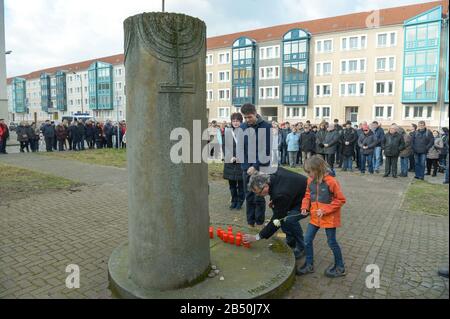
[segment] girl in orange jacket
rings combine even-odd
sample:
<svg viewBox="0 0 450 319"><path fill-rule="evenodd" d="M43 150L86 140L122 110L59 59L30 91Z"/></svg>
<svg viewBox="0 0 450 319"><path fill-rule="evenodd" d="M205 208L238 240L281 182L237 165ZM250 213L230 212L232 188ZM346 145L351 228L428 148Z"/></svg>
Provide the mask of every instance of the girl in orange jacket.
<svg viewBox="0 0 450 319"><path fill-rule="evenodd" d="M305 237L306 262L301 268L297 269L297 275L302 275L314 272L313 261L313 241L317 232L321 228L325 228L329 246L334 255L335 264L326 270L325 275L334 278L346 275L344 263L340 247L336 240L336 229L341 226L341 207L345 204L346 200L336 179L328 174L329 170L326 162L319 156L314 156L305 162L305 170L309 176L306 193L302 202L301 211L301 215L311 215L310 222Z"/></svg>

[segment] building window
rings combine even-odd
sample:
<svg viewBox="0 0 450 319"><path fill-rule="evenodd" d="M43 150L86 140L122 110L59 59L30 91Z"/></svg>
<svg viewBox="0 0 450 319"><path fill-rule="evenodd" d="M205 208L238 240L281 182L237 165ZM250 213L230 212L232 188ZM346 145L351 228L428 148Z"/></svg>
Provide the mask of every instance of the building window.
<svg viewBox="0 0 450 319"><path fill-rule="evenodd" d="M316 85L315 94L316 97L328 97L332 95L332 85L327 83L328 84L322 84Z"/></svg>
<svg viewBox="0 0 450 319"><path fill-rule="evenodd" d="M213 90L208 90L207 93L207 101L213 101Z"/></svg>
<svg viewBox="0 0 450 319"><path fill-rule="evenodd" d="M423 120L431 120L433 116L433 107L431 106L405 106L404 109L404 119Z"/></svg>
<svg viewBox="0 0 450 319"><path fill-rule="evenodd" d="M307 108L305 107L286 107L286 118L297 119L305 119L307 114Z"/></svg>
<svg viewBox="0 0 450 319"><path fill-rule="evenodd" d="M325 40L317 40L316 43L316 53L331 53L333 50L333 41L332 39L329 39Z"/></svg>
<svg viewBox="0 0 450 319"><path fill-rule="evenodd" d="M316 65L316 76L325 75L331 75L332 73L332 62L328 61L326 62L317 62Z"/></svg>
<svg viewBox="0 0 450 319"><path fill-rule="evenodd" d="M229 119L230 117L230 108L228 107L222 107L218 108L218 117L222 119Z"/></svg>
<svg viewBox="0 0 450 319"><path fill-rule="evenodd" d="M279 98L279 87L277 86L273 86L275 87L260 87L260 99L264 100L265 99L275 99Z"/></svg>
<svg viewBox="0 0 450 319"><path fill-rule="evenodd" d="M229 64L230 62L230 53L228 52L224 52L226 53L219 53L219 64Z"/></svg>
<svg viewBox="0 0 450 319"><path fill-rule="evenodd" d="M356 50L365 49L367 45L367 36L365 35L358 35L360 36L355 36L345 37L341 38L341 50Z"/></svg>
<svg viewBox="0 0 450 319"><path fill-rule="evenodd" d="M364 59L355 59L341 60L341 73L345 74L350 73L362 73L366 71L366 58L362 58Z"/></svg>
<svg viewBox="0 0 450 319"><path fill-rule="evenodd" d="M375 81L375 95L394 95L394 85L395 81Z"/></svg>
<svg viewBox="0 0 450 319"><path fill-rule="evenodd" d="M264 80L267 79L275 79L279 78L279 66L269 66L267 67L261 67L260 70L260 79Z"/></svg>
<svg viewBox="0 0 450 319"><path fill-rule="evenodd" d="M280 58L280 47L278 44L277 46L261 47L260 50L260 60L279 58Z"/></svg>
<svg viewBox="0 0 450 319"><path fill-rule="evenodd" d="M208 54L206 58L206 65L210 66L213 65L213 54Z"/></svg>
<svg viewBox="0 0 450 319"><path fill-rule="evenodd" d="M397 42L397 32L388 32L384 33L378 33L376 38L377 40L376 47L379 48L392 47L396 46Z"/></svg>
<svg viewBox="0 0 450 319"><path fill-rule="evenodd" d="M230 89L220 89L219 92L219 100L223 101L227 101L230 100Z"/></svg>
<svg viewBox="0 0 450 319"><path fill-rule="evenodd" d="M340 83L340 96L364 96L365 94L365 82L348 82L343 83Z"/></svg>
<svg viewBox="0 0 450 319"><path fill-rule="evenodd" d="M388 120L392 120L393 118L393 105L375 105L373 109L373 117L376 119Z"/></svg>
<svg viewBox="0 0 450 319"><path fill-rule="evenodd" d="M219 82L229 82L230 80L230 71L220 71L219 74Z"/></svg>
<svg viewBox="0 0 450 319"><path fill-rule="evenodd" d="M212 72L208 72L207 75L207 83L213 83L213 74Z"/></svg>
<svg viewBox="0 0 450 319"><path fill-rule="evenodd" d="M314 109L315 119L320 119L329 120L331 116L331 106L315 106Z"/></svg>

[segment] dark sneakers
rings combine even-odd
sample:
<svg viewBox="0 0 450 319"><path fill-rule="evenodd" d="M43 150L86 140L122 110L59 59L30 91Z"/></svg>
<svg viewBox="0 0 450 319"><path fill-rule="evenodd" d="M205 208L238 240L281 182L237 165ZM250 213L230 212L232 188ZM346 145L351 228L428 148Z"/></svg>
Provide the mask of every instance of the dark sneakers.
<svg viewBox="0 0 450 319"><path fill-rule="evenodd" d="M448 266L444 266L440 268L439 267L438 274L438 275L444 277L444 278L448 278L449 276L449 271Z"/></svg>
<svg viewBox="0 0 450 319"><path fill-rule="evenodd" d="M310 265L305 263L302 267L296 269L296 275L300 276L305 275L309 273L314 273L314 269L313 265Z"/></svg>
<svg viewBox="0 0 450 319"><path fill-rule="evenodd" d="M325 272L325 276L329 277L330 278L335 278L345 276L346 274L345 268L341 267L331 266L333 267L328 268Z"/></svg>

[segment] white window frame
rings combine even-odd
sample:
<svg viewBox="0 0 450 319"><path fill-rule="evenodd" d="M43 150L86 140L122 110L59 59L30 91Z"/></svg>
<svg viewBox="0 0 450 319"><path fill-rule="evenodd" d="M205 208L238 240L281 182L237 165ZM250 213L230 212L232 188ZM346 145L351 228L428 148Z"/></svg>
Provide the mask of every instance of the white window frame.
<svg viewBox="0 0 450 319"><path fill-rule="evenodd" d="M358 35L351 35L343 37L340 37L340 50L343 51L353 51L367 49L368 41L368 35L366 34L360 34ZM358 44L357 48L351 49L350 46L350 38L354 38L352 37L357 37L358 39ZM361 41L362 37L364 37L366 38L365 45L363 48L361 45ZM346 39L346 48L344 49L342 45L343 39Z"/></svg>
<svg viewBox="0 0 450 319"><path fill-rule="evenodd" d="M231 59L230 61L231 56L229 51L223 51L218 53L218 64L222 65L226 64L230 64ZM221 56L224 55L225 57L225 62L221 61Z"/></svg>
<svg viewBox="0 0 450 319"><path fill-rule="evenodd" d="M392 55L388 56L378 56L375 58L374 71L377 72L392 72L396 71L397 62L397 58L395 55ZM385 69L378 69L378 59L385 59L386 61L385 65ZM391 58L394 58L394 66L392 70L389 67L389 63Z"/></svg>
<svg viewBox="0 0 450 319"><path fill-rule="evenodd" d="M229 101L230 99L230 89L219 89L218 92L218 100L221 101ZM222 99L220 96L222 91L224 96Z"/></svg>
<svg viewBox="0 0 450 319"><path fill-rule="evenodd" d="M261 47L259 49L259 58L260 60L264 60L275 59L280 58L281 54L281 46L279 45L275 45L271 46L267 46ZM267 57L267 49L268 49L271 48L273 49L273 55L275 55L271 57ZM278 50L275 49L278 48ZM278 52L278 54L275 53Z"/></svg>
<svg viewBox="0 0 450 319"><path fill-rule="evenodd" d="M207 101L210 102L214 101L214 94L213 90L207 90ZM210 97L211 94L211 99Z"/></svg>
<svg viewBox="0 0 450 319"><path fill-rule="evenodd" d="M378 80L374 81L374 96L394 96L395 94L396 85L395 84L395 80ZM384 83L385 87L385 92L383 93L377 93L377 84L380 83ZM391 93L388 92L389 85L389 81L393 83L393 92Z"/></svg>
<svg viewBox="0 0 450 319"><path fill-rule="evenodd" d="M351 74L366 73L367 71L367 58L365 57L358 57L360 58L341 59L340 62L339 66L340 68L340 74ZM350 72L349 69L349 62L351 61L356 61L357 65L357 70L355 71ZM342 69L342 63L345 62L346 64L346 69L344 72ZM364 70L361 69L361 60L364 60Z"/></svg>
<svg viewBox="0 0 450 319"><path fill-rule="evenodd" d="M373 107L372 118L376 120L393 120L394 118L394 105L392 104L374 104ZM383 116L381 117L377 117L376 114L376 108L379 107L383 107ZM389 117L387 116L389 107L391 107L391 116Z"/></svg>
<svg viewBox="0 0 450 319"><path fill-rule="evenodd" d="M314 97L331 97L333 94L333 88L332 83L318 83L320 84L315 84L314 89ZM325 95L324 92L324 86L326 86L326 85L330 86L330 93L329 95ZM317 89L318 85L320 87L319 94L317 94Z"/></svg>
<svg viewBox="0 0 450 319"><path fill-rule="evenodd" d="M397 47L398 37L397 31L383 31L385 32L380 32L376 33L375 42L375 47L378 48L384 48ZM381 35L384 34L386 35L386 45L379 45L378 40L379 35ZM391 34L395 34L395 43L393 44L391 44Z"/></svg>
<svg viewBox="0 0 450 319"><path fill-rule="evenodd" d="M334 49L334 40L331 38L327 38L329 39L324 39L316 40L315 43L315 53L319 54L326 53L333 53ZM331 41L331 50L329 51L325 51L324 49L324 45L325 41ZM318 45L319 41L321 44L321 50L318 50Z"/></svg>
<svg viewBox="0 0 450 319"><path fill-rule="evenodd" d="M315 105L313 109L314 109L314 119L319 119L330 120L331 118L331 105ZM328 108L329 110L329 116L324 117L323 114L323 112L325 108ZM319 109L319 116L317 116L317 109Z"/></svg>
<svg viewBox="0 0 450 319"><path fill-rule="evenodd" d="M435 110L434 111L434 106L430 105L422 105L424 104L418 105L405 105L404 103L402 113L402 119L405 120L412 120L416 121L421 120L426 121L430 121L434 120ZM423 113L427 113L428 112L428 108L431 107L431 117L414 117L414 108L417 107L422 107L424 108ZM408 117L405 116L406 107L410 108L409 114L410 112L410 116Z"/></svg>
<svg viewBox="0 0 450 319"><path fill-rule="evenodd" d="M285 118L292 119L306 119L308 114L307 109L307 107L286 107L285 110ZM298 109L299 111L299 116L294 116L292 115L293 109ZM304 115L302 114L304 111Z"/></svg>
<svg viewBox="0 0 450 319"><path fill-rule="evenodd" d="M367 88L366 83L365 81L354 81L352 82L340 82L339 85L339 96L344 97L360 97L365 96L367 92ZM349 95L348 90L348 86L351 84L355 84L356 86L356 94ZM360 92L360 84L364 84L364 92L362 95ZM343 94L342 95L341 86L344 85L345 85L345 93Z"/></svg>
<svg viewBox="0 0 450 319"><path fill-rule="evenodd" d="M280 90L279 86L261 86L259 89L259 99L262 100L266 100L279 99L280 97ZM267 96L267 89L272 89L272 96L270 97ZM275 90L278 94L276 96L275 94Z"/></svg>
<svg viewBox="0 0 450 319"><path fill-rule="evenodd" d="M262 80L275 79L279 79L280 77L280 66L278 65L274 65L272 66L268 66L260 67L259 70L259 78ZM273 76L271 77L267 77L267 69L270 69L268 68L273 68ZM276 74L276 69L278 69L278 77ZM262 71L262 70L264 70L263 74Z"/></svg>
<svg viewBox="0 0 450 319"><path fill-rule="evenodd" d="M213 72L207 72L207 83L209 84L214 83L214 79ZM211 76L211 81L210 79Z"/></svg>
<svg viewBox="0 0 450 319"><path fill-rule="evenodd" d="M217 114L218 118L221 119L229 119L231 114L230 111L231 113L230 107L218 107ZM221 110L225 111L225 116L221 116L221 114L220 116Z"/></svg>
<svg viewBox="0 0 450 319"><path fill-rule="evenodd" d="M333 73L333 61L320 61L315 63L315 75L318 76L325 76L332 75ZM330 73L324 73L324 64L327 64L325 63L330 63L330 69L331 69ZM317 66L320 65L320 73L317 73Z"/></svg>
<svg viewBox="0 0 450 319"><path fill-rule="evenodd" d="M230 82L230 78L231 74L229 70L221 70L223 71L218 71L218 82L221 83L225 83ZM222 72L223 73L225 74L224 79L225 80L220 80L220 76ZM211 83L213 82L209 82L207 83Z"/></svg>
<svg viewBox="0 0 450 319"><path fill-rule="evenodd" d="M209 66L213 65L214 63L214 54L207 54L206 59L206 65Z"/></svg>

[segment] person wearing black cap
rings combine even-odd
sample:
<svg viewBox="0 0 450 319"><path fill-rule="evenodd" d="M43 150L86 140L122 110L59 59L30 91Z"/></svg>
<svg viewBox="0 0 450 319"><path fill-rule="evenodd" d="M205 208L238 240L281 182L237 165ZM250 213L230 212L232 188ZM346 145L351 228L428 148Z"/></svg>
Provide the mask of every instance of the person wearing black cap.
<svg viewBox="0 0 450 319"><path fill-rule="evenodd" d="M342 150L343 162L343 166L342 171L353 171L353 159L355 151L355 145L357 141L358 137L356 130L352 127L352 123L348 120L342 134Z"/></svg>

